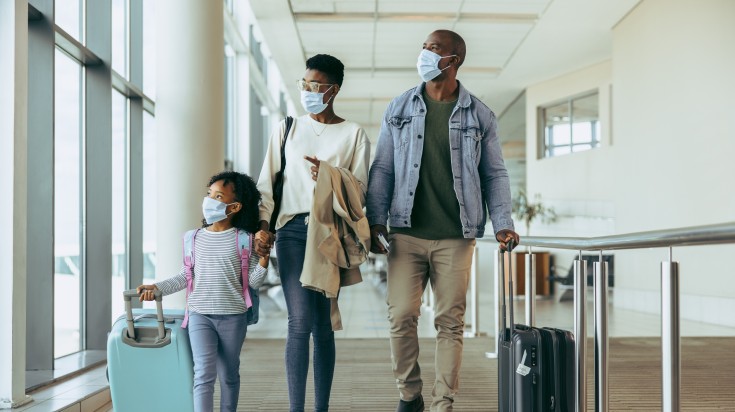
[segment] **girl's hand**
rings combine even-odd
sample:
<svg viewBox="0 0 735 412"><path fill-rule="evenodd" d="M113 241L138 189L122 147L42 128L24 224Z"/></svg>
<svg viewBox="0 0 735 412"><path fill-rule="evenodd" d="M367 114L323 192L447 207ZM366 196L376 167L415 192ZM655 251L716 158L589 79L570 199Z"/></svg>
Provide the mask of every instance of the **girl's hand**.
<svg viewBox="0 0 735 412"><path fill-rule="evenodd" d="M267 255L262 255L259 260L259 265L262 267L267 269L269 264L269 255L265 254Z"/></svg>
<svg viewBox="0 0 735 412"><path fill-rule="evenodd" d="M311 172L312 180L317 181L320 163L316 156L312 157L306 156L303 158L312 164L311 168Z"/></svg>
<svg viewBox="0 0 735 412"><path fill-rule="evenodd" d="M254 245L256 254L262 256L269 255L273 244L274 238L273 234L268 231L264 230L260 230L255 234Z"/></svg>
<svg viewBox="0 0 735 412"><path fill-rule="evenodd" d="M154 292L159 289L157 287L154 283L153 285L142 285L138 286L136 290L140 294L139 301L153 301L155 298Z"/></svg>

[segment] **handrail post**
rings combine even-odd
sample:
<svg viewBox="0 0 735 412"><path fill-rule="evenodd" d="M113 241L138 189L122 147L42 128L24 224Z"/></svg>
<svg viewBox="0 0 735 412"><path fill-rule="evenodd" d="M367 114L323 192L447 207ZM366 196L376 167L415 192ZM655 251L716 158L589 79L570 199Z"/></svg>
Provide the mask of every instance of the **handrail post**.
<svg viewBox="0 0 735 412"><path fill-rule="evenodd" d="M661 261L661 280L662 284L661 295L661 312L662 366L662 410L666 412L678 412L680 408L680 326L679 277L678 262L673 262L670 256L668 261Z"/></svg>
<svg viewBox="0 0 735 412"><path fill-rule="evenodd" d="M536 290L535 286L536 264L536 256L532 252L530 246L528 252L525 257L525 317L526 325L531 326L535 326L535 300Z"/></svg>
<svg viewBox="0 0 735 412"><path fill-rule="evenodd" d="M599 261L594 264L595 272L594 280L595 292L595 361L596 365L595 372L595 403L597 412L607 412L609 408L608 389L608 349L609 345L608 338L608 271L607 262L603 261L602 251L600 251Z"/></svg>
<svg viewBox="0 0 735 412"><path fill-rule="evenodd" d="M574 261L574 301L575 313L574 332L577 342L575 346L575 376L576 412L586 412L587 407L586 384L586 289L587 268L586 261L581 260L581 252L579 259Z"/></svg>
<svg viewBox="0 0 735 412"><path fill-rule="evenodd" d="M479 254L476 246L473 252L470 275L470 285L471 315L471 320L470 331L465 333L465 337L477 337L483 335L479 330L479 320L480 316L479 311L479 293L477 285L477 273L479 266Z"/></svg>
<svg viewBox="0 0 735 412"><path fill-rule="evenodd" d="M494 305L495 331L500 332L501 327L500 316L501 316L500 310L500 305L501 293L505 293L504 286L500 284L500 275L499 277L501 253L499 249L495 249L494 256L494 280L495 290ZM494 340L494 352L486 352L485 354L486 358L492 358L490 359L498 358L498 346L499 334L498 333ZM501 315L505 316L505 312Z"/></svg>

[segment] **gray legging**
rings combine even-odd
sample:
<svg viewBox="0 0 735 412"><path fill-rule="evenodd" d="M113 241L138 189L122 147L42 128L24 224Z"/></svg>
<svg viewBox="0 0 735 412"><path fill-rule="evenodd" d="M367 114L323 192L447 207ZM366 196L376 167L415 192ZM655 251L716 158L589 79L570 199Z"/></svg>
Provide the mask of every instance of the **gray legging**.
<svg viewBox="0 0 735 412"><path fill-rule="evenodd" d="M215 379L219 375L221 392L220 411L236 412L240 387L239 358L247 330L247 317L245 313L232 315L204 315L191 312L189 319L188 331L191 344L194 363L194 386L193 390L194 408L195 412L204 412L213 411L213 396Z"/></svg>

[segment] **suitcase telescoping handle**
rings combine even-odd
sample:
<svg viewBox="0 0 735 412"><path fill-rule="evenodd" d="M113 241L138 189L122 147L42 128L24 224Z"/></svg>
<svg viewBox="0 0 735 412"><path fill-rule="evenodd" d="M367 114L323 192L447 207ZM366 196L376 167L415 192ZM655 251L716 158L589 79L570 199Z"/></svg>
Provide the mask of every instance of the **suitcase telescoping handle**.
<svg viewBox="0 0 735 412"><path fill-rule="evenodd" d="M514 373L513 369L515 364L513 345L513 332L515 328L514 321L513 296L513 261L511 253L515 246L515 241L512 239L506 243L506 250L501 250L499 262L499 271L501 276L502 294L502 329L501 334L503 341L508 343L510 360L508 362L509 366L508 377L511 388L511 392L509 398L509 411L515 411L515 399L516 389ZM506 326L506 316L508 315L506 307L505 280L505 260L506 254L508 258L509 277L508 282L510 307L509 320L510 324L508 329ZM498 367L501 366L499 361Z"/></svg>
<svg viewBox="0 0 735 412"><path fill-rule="evenodd" d="M134 319L133 320L131 299L135 297L136 298L140 296L136 289L131 289L123 292L123 296L125 304L127 328L128 337L134 340L135 336ZM162 303L162 294L160 290L155 290L154 293L156 303L158 332L158 341L165 339L165 333Z"/></svg>
<svg viewBox="0 0 735 412"><path fill-rule="evenodd" d="M512 258L510 253L515 247L515 241L511 239L506 245L506 250L501 250L501 253L499 263L499 271L501 278L501 284L503 285L502 298L502 318L501 331L504 341L511 341L514 324L513 295L513 275ZM506 331L507 327L506 322L506 318L508 315L508 311L506 306L505 281L505 257L506 253L508 257L509 277L508 281L510 308L509 320L510 324L510 333L506 335Z"/></svg>

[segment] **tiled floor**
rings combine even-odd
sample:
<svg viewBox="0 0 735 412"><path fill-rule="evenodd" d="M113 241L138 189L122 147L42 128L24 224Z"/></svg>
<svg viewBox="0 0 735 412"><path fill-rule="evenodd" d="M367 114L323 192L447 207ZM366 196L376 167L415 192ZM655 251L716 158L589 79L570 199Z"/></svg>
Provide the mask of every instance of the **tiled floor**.
<svg viewBox="0 0 735 412"><path fill-rule="evenodd" d="M336 332L337 339L368 338L387 339L389 335L386 306L377 283L375 274L365 273L365 281L360 284L342 289L339 302L345 330ZM112 411L104 365L76 378L33 393L34 402L16 410L34 412L57 411ZM285 338L287 327L287 317L284 303L278 287L270 290L269 297L263 296L261 300L261 319L259 323L249 328L247 339L262 339ZM631 311L618 309L611 305L609 313L609 333L610 337L637 336L656 336L660 334L660 320L658 316ZM541 325L571 329L573 324L573 303L569 301L559 303L552 299L537 299L536 322ZM735 336L735 328L726 327L682 320L681 325L682 336ZM493 292L479 294L479 331L489 335L495 335ZM430 338L435 336L430 309L423 309L419 322L419 337ZM594 335L594 315L590 290L587 314L589 337ZM524 300L516 300L516 316L522 323L524 306ZM609 300L615 299L613 290Z"/></svg>

